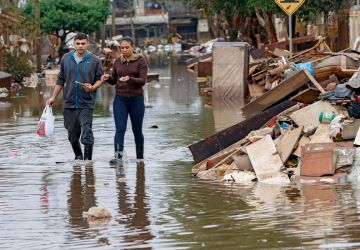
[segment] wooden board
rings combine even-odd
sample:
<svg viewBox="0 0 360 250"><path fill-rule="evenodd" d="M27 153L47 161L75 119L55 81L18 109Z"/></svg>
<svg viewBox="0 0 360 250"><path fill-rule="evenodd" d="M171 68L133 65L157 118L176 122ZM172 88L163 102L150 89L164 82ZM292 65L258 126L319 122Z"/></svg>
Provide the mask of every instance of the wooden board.
<svg viewBox="0 0 360 250"><path fill-rule="evenodd" d="M348 125L344 126L342 132L341 130L341 135L343 139L347 140L348 139L353 139L355 138L360 126L360 119L356 119L354 122Z"/></svg>
<svg viewBox="0 0 360 250"><path fill-rule="evenodd" d="M331 140L329 133L330 133L330 125L328 124L320 124L317 129L314 135L310 136L310 143L323 143L332 142L332 138Z"/></svg>
<svg viewBox="0 0 360 250"><path fill-rule="evenodd" d="M250 118L237 124L232 126L206 138L189 146L189 148L193 156L195 163L198 163L220 151L226 148L247 136L251 131L256 130L260 128L267 122L272 118L287 109L295 105L297 103L286 101L285 102L277 105L265 111L260 114L248 114ZM251 115L255 115L252 118Z"/></svg>
<svg viewBox="0 0 360 250"><path fill-rule="evenodd" d="M356 139L355 137L354 144L356 145L360 145L360 128L357 132Z"/></svg>
<svg viewBox="0 0 360 250"><path fill-rule="evenodd" d="M284 174L279 171L283 165L282 161L277 151L274 142L269 134L262 139L246 147L247 152L257 177L259 181L267 181L267 179L278 178L278 177L282 178Z"/></svg>
<svg viewBox="0 0 360 250"><path fill-rule="evenodd" d="M261 86L257 84L248 84L250 96L253 98L256 97L254 98L262 96L265 92L264 90L264 86Z"/></svg>
<svg viewBox="0 0 360 250"><path fill-rule="evenodd" d="M323 101L319 101L312 104L297 111L290 115L291 119L299 126L304 126L312 124L317 127L320 123L319 118L321 112L336 112L336 110L329 102Z"/></svg>
<svg viewBox="0 0 360 250"><path fill-rule="evenodd" d="M302 125L301 127L295 128L296 129L286 131L284 135L283 134L276 145L277 150L283 163L284 164L288 159L292 152L293 152L296 145L299 140L300 137L303 129Z"/></svg>
<svg viewBox="0 0 360 250"><path fill-rule="evenodd" d="M261 96L253 101L249 103L244 107L244 111L246 112L259 113L264 110L268 108L290 94L309 82L310 81L307 75L303 69L290 75L285 79L278 85Z"/></svg>
<svg viewBox="0 0 360 250"><path fill-rule="evenodd" d="M201 77L212 76L212 62L205 62L199 61L198 64L198 77Z"/></svg>
<svg viewBox="0 0 360 250"><path fill-rule="evenodd" d="M305 136L302 136L299 141L298 144L297 148L296 149L293 153L293 155L298 156L296 157L301 157L301 150L303 146L309 143L311 142L309 141L311 141L309 137Z"/></svg>
<svg viewBox="0 0 360 250"><path fill-rule="evenodd" d="M301 102L306 104L310 104L314 102L320 100L318 99L320 92L318 89L313 88L309 88L305 90L300 92L300 93L289 99L297 102Z"/></svg>

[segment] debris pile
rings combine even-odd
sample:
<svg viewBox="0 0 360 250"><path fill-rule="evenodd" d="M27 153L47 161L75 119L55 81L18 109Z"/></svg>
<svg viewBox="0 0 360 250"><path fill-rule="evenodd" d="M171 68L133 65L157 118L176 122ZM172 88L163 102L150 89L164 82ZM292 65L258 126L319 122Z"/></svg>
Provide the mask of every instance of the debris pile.
<svg viewBox="0 0 360 250"><path fill-rule="evenodd" d="M320 38L313 47L290 56L287 52L279 49L272 51L266 51L266 59L249 61L249 72L246 83L249 87L250 101L243 107L243 111L253 117L190 146L196 164L191 171L199 178L224 180L228 182L247 183L255 181L270 183L289 183L296 180L304 182L326 182L337 183L342 178L350 173L355 159L359 158L359 151L355 150L356 146L360 146L360 81L359 73L360 69L360 54L356 51L347 50L335 53L327 46L324 39ZM201 60L198 60L196 67L200 68ZM237 138L233 141L230 137Z"/></svg>

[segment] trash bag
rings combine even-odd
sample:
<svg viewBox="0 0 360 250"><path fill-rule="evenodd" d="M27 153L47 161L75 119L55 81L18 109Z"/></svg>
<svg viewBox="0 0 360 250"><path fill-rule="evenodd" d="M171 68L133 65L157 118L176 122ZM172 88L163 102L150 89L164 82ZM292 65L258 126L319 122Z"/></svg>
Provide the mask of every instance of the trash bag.
<svg viewBox="0 0 360 250"><path fill-rule="evenodd" d="M37 128L36 133L40 136L51 137L54 133L54 122L55 118L52 111L52 107L48 106L45 107L40 119L37 124Z"/></svg>
<svg viewBox="0 0 360 250"><path fill-rule="evenodd" d="M357 101L351 101L349 106L347 108L348 112L351 118L352 117L357 119L360 118L360 103Z"/></svg>

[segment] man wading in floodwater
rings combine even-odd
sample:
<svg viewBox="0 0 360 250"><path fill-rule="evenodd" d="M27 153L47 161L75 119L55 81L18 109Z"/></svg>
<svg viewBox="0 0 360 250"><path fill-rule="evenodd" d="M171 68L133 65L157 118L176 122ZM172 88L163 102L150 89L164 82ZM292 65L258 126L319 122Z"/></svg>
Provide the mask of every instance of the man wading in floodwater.
<svg viewBox="0 0 360 250"><path fill-rule="evenodd" d="M95 102L96 93L96 89L102 85L101 78L103 74L102 65L100 60L88 50L89 43L87 35L79 32L74 38L75 50L64 55L61 60L61 67L58 76L55 88L51 97L46 102L47 105L52 106L62 89L64 89L64 109L63 113L64 117L64 125L68 132L68 137L75 155L75 160L85 160L85 165L92 165L92 158L94 139L92 130L93 110ZM84 144L84 156L79 141L81 135L81 143Z"/></svg>

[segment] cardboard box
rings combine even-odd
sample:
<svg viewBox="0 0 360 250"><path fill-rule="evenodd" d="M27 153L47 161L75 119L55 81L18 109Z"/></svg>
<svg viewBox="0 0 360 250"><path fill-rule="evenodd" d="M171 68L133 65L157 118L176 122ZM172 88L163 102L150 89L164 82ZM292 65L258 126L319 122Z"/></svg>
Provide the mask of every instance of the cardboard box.
<svg viewBox="0 0 360 250"><path fill-rule="evenodd" d="M302 160L300 172L301 176L307 176L318 177L326 175L333 175L335 172L337 159L337 155L334 149L336 148L353 147L352 143L346 143L340 142L342 143L320 143L306 144L302 149Z"/></svg>

